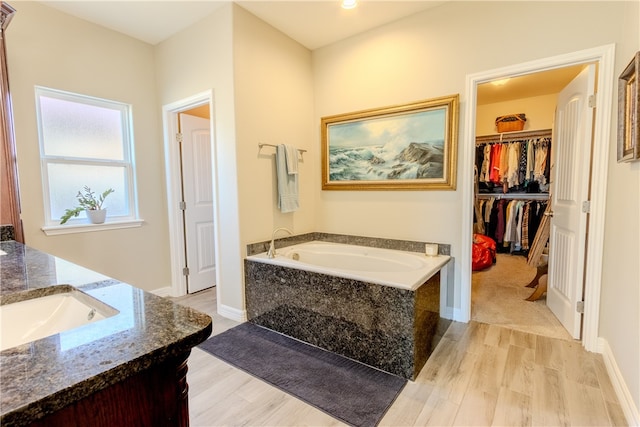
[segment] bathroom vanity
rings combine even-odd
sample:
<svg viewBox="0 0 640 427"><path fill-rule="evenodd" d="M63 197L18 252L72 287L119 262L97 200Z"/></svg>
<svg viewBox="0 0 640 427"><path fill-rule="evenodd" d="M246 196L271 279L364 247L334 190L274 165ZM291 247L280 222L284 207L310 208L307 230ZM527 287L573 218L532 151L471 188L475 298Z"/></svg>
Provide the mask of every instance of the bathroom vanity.
<svg viewBox="0 0 640 427"><path fill-rule="evenodd" d="M46 295L62 292L79 293L82 301L98 301L106 314L105 318L7 348L0 353L0 424L7 427L20 425L51 426L108 426L123 425L154 426L187 426L189 422L188 410L187 359L192 348L205 340L212 332L212 319L207 315L70 263L13 241L0 242L0 304L4 306L30 299L38 300ZM3 333L13 325L1 323ZM29 323L31 317L27 313L22 320Z"/></svg>

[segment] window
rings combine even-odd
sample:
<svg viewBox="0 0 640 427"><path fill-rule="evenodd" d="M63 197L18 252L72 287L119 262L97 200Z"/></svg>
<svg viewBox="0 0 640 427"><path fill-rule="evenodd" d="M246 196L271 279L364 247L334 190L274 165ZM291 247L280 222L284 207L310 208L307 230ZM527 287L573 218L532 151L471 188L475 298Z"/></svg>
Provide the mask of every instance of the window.
<svg viewBox="0 0 640 427"><path fill-rule="evenodd" d="M56 226L66 209L77 207L76 195L86 185L99 194L110 187L116 191L108 196L104 205L107 210L107 223L137 219L135 194L131 110L130 105L112 101L40 87L36 87L36 106L37 110L45 212L45 226ZM87 223L85 212L70 220L69 225Z"/></svg>

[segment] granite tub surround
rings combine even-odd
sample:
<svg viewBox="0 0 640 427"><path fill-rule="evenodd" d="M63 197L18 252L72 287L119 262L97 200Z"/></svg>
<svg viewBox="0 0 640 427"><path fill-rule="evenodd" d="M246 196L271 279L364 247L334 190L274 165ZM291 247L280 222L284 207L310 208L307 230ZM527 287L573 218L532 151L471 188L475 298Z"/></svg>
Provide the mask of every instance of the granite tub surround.
<svg viewBox="0 0 640 427"><path fill-rule="evenodd" d="M410 380L415 379L450 322L440 317L440 273L436 274L414 291L253 261L245 259L245 285L247 316L249 321Z"/></svg>
<svg viewBox="0 0 640 427"><path fill-rule="evenodd" d="M4 426L25 425L116 425L125 421L130 425L188 425L186 361L192 347L202 342L212 333L212 322L209 316L112 279L90 282L92 278L105 277L77 266L77 275L69 263L15 242L1 242L0 249L7 253L0 258L1 268L0 304L6 304L51 293L54 285L61 285L59 267L63 265L64 275L72 282L67 284L114 308L118 313L111 317L0 352L0 424Z"/></svg>
<svg viewBox="0 0 640 427"><path fill-rule="evenodd" d="M316 232L303 234L280 238L273 241L276 249L302 243L313 241L324 241L328 242L373 247L377 248L398 250L423 253L425 252L425 243L437 243L435 242L424 242L357 236ZM270 242L268 241L253 243L247 245L247 256L253 255L268 251ZM446 244L438 243L438 255L450 255L450 245Z"/></svg>
<svg viewBox="0 0 640 427"><path fill-rule="evenodd" d="M10 241L15 239L15 235L14 226L12 225L0 225L0 241Z"/></svg>

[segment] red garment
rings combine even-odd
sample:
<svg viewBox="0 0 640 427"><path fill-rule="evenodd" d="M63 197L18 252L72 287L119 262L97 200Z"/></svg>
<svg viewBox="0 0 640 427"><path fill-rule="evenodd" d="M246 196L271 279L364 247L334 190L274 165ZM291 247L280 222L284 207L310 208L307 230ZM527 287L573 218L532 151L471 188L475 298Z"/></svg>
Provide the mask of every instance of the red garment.
<svg viewBox="0 0 640 427"><path fill-rule="evenodd" d="M498 183L500 182L500 162L502 146L501 144L495 144L491 146L490 170L489 177L491 182Z"/></svg>
<svg viewBox="0 0 640 427"><path fill-rule="evenodd" d="M478 234L473 234L472 257L472 271L477 271L485 269L491 266L496 260L496 242L492 239L484 235Z"/></svg>

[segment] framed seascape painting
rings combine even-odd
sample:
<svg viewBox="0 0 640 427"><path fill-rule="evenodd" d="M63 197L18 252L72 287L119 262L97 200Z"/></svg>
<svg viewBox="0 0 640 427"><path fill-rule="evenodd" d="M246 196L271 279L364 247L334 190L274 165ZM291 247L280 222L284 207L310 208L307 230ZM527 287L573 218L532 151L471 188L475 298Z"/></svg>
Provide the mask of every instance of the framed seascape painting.
<svg viewBox="0 0 640 427"><path fill-rule="evenodd" d="M640 74L640 52L637 52L632 60L621 74L618 81L618 143L617 158L618 162L631 161L640 160L640 90L639 86Z"/></svg>
<svg viewBox="0 0 640 427"><path fill-rule="evenodd" d="M454 190L456 186L456 165L459 94L407 104L325 117L321 119L322 165L322 190Z"/></svg>

